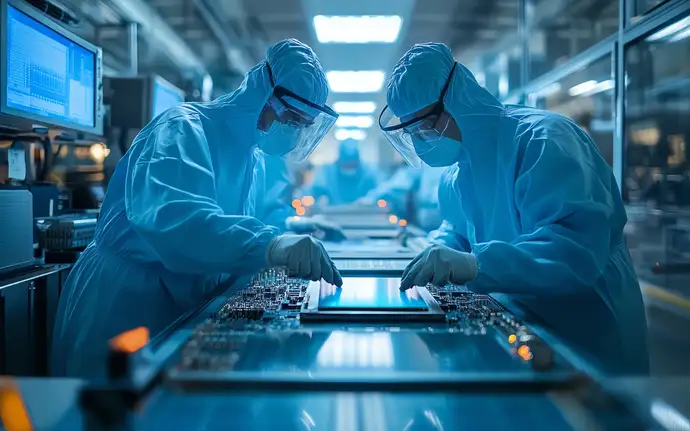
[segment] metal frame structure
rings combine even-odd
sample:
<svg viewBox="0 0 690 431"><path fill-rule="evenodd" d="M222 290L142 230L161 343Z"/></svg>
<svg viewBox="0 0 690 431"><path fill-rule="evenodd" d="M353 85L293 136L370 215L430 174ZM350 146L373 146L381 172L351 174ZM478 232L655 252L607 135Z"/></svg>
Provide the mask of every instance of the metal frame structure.
<svg viewBox="0 0 690 431"><path fill-rule="evenodd" d="M518 32L522 47L521 70L521 88L511 91L507 99L525 102L529 95L557 82L575 71L583 69L608 55L613 59L613 79L616 84L614 96L613 117L615 122L613 147L613 169L621 192L624 171L625 119L626 95L624 82L625 76L625 49L652 32L690 14L690 3L686 0L668 0L645 12L637 14L635 0L618 0L619 4L618 31L545 74L529 80L529 45L527 40L529 29L526 11L528 0L519 0L520 5ZM633 23L633 17L639 18Z"/></svg>

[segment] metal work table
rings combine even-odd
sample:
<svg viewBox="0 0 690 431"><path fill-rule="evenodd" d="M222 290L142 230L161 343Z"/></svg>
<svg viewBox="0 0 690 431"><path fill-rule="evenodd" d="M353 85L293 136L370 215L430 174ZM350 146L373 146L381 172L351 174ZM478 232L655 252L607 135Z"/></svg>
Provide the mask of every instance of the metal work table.
<svg viewBox="0 0 690 431"><path fill-rule="evenodd" d="M563 393L536 394L480 395L453 393L340 393L336 392L316 393L252 393L182 393L162 387L153 392L130 419L129 430L178 429L199 431L221 429L263 430L278 426L284 431L321 430L413 430L500 429L535 430L576 429L581 430L604 429L620 430L641 429L603 402L599 409L579 402L577 397ZM79 406L79 392L86 383L73 379L2 378L0 382L0 392L4 397L8 392L19 395L24 409L34 429L52 431L87 429L84 416ZM627 400L625 404L637 415L646 417L651 423L647 429L690 430L690 405L686 396L690 378L658 379L621 378L605 382L605 386Z"/></svg>

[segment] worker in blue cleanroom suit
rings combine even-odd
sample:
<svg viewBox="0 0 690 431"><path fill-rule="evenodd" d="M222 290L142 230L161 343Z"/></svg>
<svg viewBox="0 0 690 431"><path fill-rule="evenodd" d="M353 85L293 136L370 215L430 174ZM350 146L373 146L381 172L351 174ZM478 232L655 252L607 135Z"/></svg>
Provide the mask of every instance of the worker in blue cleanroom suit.
<svg viewBox="0 0 690 431"><path fill-rule="evenodd" d="M294 188L294 181L285 159L281 157L270 156L257 149L257 157L259 161L257 165L258 174L257 181L262 181L265 186L257 188L263 192L258 198L264 204L256 207L262 212L255 216L265 223L277 227L282 231L287 230L291 232L311 235L327 241L341 241L345 239L345 235L339 226L320 216L309 217L301 216L295 216L295 210L291 205Z"/></svg>
<svg viewBox="0 0 690 431"><path fill-rule="evenodd" d="M419 170L406 166L402 167L389 179L370 192L365 197L358 200L359 205L372 205L380 199L386 200L397 214L411 220L422 229L429 231L437 228L441 222L438 200L438 192L439 180L446 167L432 167L424 164ZM408 214L408 199L412 199L413 215Z"/></svg>
<svg viewBox="0 0 690 431"><path fill-rule="evenodd" d="M403 274L401 289L428 284L464 284L475 292L497 294L515 305L587 356L605 371L615 373L644 372L647 368L645 315L639 285L623 235L627 218L614 176L590 137L570 119L554 113L516 105L504 105L478 84L469 70L454 60L448 46L433 43L413 46L397 63L387 84L387 105L378 121L385 136L410 164L419 165L422 161L431 166L457 166L444 173L439 192L445 229L453 230L414 259Z"/></svg>
<svg viewBox="0 0 690 431"><path fill-rule="evenodd" d="M104 201L95 239L84 252L73 269L61 296L53 340L53 374L96 378L102 375L107 343L110 338L126 330L144 326L154 336L181 315L220 291L219 281L230 275L236 278L245 277L265 267L284 266L297 276L341 284L340 276L321 244L308 236L280 236L278 228L266 224L258 218L272 213L263 208L266 194L261 153L277 157L290 153L298 160L309 155L336 121L338 115L325 105L328 91L325 74L312 49L296 40L286 40L268 48L266 59L251 69L238 89L208 104L183 104L165 112L142 130L116 168Z"/></svg>
<svg viewBox="0 0 690 431"><path fill-rule="evenodd" d="M326 197L330 205L352 204L358 199L365 196L368 192L377 186L377 175L371 167L364 165L360 159L357 141L349 139L340 142L338 160L332 164L323 166L316 171L310 194L317 198Z"/></svg>

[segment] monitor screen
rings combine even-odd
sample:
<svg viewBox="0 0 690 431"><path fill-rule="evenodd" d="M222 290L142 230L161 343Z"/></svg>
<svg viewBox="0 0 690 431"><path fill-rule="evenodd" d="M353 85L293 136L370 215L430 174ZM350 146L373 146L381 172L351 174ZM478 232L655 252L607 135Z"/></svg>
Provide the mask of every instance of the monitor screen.
<svg viewBox="0 0 690 431"><path fill-rule="evenodd" d="M44 117L49 124L52 119L85 127L95 127L95 66L96 54L73 42L10 5L8 5L7 18L6 105L11 108Z"/></svg>
<svg viewBox="0 0 690 431"><path fill-rule="evenodd" d="M403 291L399 290L400 278L345 278L341 289L322 280L321 281L318 310L374 310L383 311L428 310L429 306L422 297L416 287Z"/></svg>
<svg viewBox="0 0 690 431"><path fill-rule="evenodd" d="M103 186L98 185L100 186L91 186L90 189L91 192L94 197L98 202L102 202L104 198L105 192Z"/></svg>
<svg viewBox="0 0 690 431"><path fill-rule="evenodd" d="M168 109L184 102L184 97L182 92L176 88L166 84L157 79L154 80L153 101L153 107L152 118L156 117Z"/></svg>

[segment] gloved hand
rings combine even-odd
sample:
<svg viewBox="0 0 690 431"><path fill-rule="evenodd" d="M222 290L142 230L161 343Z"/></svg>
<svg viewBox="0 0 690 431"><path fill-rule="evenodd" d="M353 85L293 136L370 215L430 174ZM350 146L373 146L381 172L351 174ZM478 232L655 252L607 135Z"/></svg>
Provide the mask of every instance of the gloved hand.
<svg viewBox="0 0 690 431"><path fill-rule="evenodd" d="M478 269L475 255L458 251L445 246L436 244L429 247L420 253L406 268L402 277L400 289L406 290L414 286L424 286L429 283L438 286L449 284L455 284L462 285L477 278Z"/></svg>
<svg viewBox="0 0 690 431"><path fill-rule="evenodd" d="M322 278L328 283L342 286L342 279L338 271L320 242L312 237L305 235L282 235L273 239L267 248L267 260L270 266L282 266L287 267L291 275L316 281Z"/></svg>

